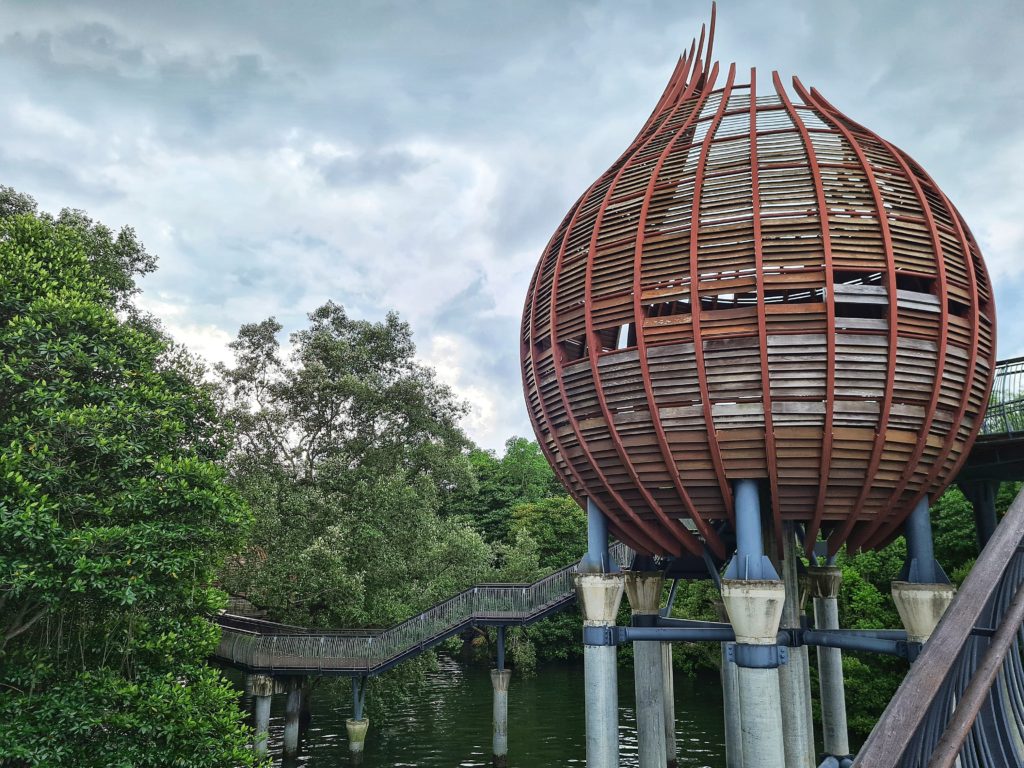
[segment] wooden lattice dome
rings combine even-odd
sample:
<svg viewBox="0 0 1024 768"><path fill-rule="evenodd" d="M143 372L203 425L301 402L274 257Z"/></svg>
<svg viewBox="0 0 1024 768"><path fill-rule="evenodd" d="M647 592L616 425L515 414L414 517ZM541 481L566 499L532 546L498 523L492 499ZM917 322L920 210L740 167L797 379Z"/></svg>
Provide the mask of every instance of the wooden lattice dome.
<svg viewBox="0 0 1024 768"><path fill-rule="evenodd" d="M923 169L902 151L848 118L794 77L792 97L774 72L771 87L759 89L755 71L742 83L733 64L724 78L702 39L682 58L654 111L626 152L573 205L545 249L529 288L522 323L522 367L528 407L538 439L561 480L580 502L590 496L607 515L613 533L642 553L700 552L696 532L720 555L725 551L714 524L732 516L731 483L738 478L761 478L778 533L783 520L803 522L809 542L823 531L833 552L840 546L875 547L887 542L924 493L934 498L955 476L981 424L994 364L994 311L990 284L978 246L959 213Z"/></svg>

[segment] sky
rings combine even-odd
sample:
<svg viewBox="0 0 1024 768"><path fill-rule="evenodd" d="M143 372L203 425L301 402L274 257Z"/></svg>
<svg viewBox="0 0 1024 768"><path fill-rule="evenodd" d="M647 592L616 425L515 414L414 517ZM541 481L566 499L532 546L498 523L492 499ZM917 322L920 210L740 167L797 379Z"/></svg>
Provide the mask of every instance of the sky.
<svg viewBox="0 0 1024 768"><path fill-rule="evenodd" d="M131 226L159 261L159 270L143 280L140 305L160 318L169 333L211 362L231 360L227 346L242 324L275 316L289 333L304 326L306 314L329 299L344 305L350 316L377 320L393 309L412 326L419 356L471 406L463 428L481 446L499 450L511 435L532 435L522 395L517 332L528 280L548 239L575 198L624 151L653 108L678 58L709 14L710 3L691 0L354 2L0 1L0 183L32 195L44 210L78 207L111 227ZM957 205L978 238L996 288L1000 357L1024 354L1024 167L1024 4L1019 1L721 0L718 10L715 57L757 70L764 89L774 68L819 89L835 106L914 156Z"/></svg>

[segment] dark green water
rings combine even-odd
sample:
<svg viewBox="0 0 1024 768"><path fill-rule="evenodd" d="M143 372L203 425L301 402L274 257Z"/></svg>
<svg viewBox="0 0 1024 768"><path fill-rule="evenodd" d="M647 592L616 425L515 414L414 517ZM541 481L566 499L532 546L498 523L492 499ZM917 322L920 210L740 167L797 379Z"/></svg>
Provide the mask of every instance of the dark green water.
<svg viewBox="0 0 1024 768"><path fill-rule="evenodd" d="M425 696L412 698L391 709L385 719L372 718L362 768L406 767L429 768L463 768L491 766L491 685L488 670L463 666L442 656L439 671L432 674ZM583 666L553 666L540 668L534 676L523 678L514 674L509 692L509 768L552 768L569 765L585 766L583 687ZM693 678L677 674L675 682L679 766L690 768L722 768L724 757L721 691L717 675L703 675ZM344 720L352 715L350 695L327 696L320 690L313 692L311 725L303 735L298 765L314 768L337 768L351 765ZM637 766L632 669L619 667L621 766ZM274 696L270 733L270 749L279 766L284 722L284 695Z"/></svg>

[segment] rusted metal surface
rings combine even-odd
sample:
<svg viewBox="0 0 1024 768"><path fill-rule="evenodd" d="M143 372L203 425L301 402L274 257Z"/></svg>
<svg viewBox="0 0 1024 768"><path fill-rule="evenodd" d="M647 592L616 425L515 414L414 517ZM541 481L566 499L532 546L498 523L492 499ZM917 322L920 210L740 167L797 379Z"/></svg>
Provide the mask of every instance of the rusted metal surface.
<svg viewBox="0 0 1024 768"><path fill-rule="evenodd" d="M1024 492L1018 495L957 594L937 628L857 756L854 768L933 768L958 762L962 768L983 768L1024 764L1024 742L1020 741L1024 724L1024 669L1022 665L1021 620L1024 615Z"/></svg>
<svg viewBox="0 0 1024 768"><path fill-rule="evenodd" d="M953 206L915 161L794 80L794 96L773 73L775 87L758 96L755 70L744 83L732 66L722 85L703 33L678 64L653 113L626 152L581 196L544 251L527 293L521 337L524 388L534 430L556 473L579 502L590 496L608 516L615 534L648 555L699 551L698 536L719 551L716 522L731 519L731 484L738 479L762 479L770 497L776 532L786 520L807 524L808 539L823 531L833 552L844 543L871 548L888 542L922 494L934 498L952 481L981 427L993 372L995 323L991 288L977 244ZM677 523L688 518L696 524L692 532Z"/></svg>

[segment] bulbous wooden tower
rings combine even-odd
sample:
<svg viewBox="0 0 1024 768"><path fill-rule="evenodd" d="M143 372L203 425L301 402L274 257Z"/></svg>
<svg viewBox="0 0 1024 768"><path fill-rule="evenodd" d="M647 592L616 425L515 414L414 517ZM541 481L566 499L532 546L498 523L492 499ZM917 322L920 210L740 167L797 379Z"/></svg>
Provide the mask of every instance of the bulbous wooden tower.
<svg viewBox="0 0 1024 768"><path fill-rule="evenodd" d="M755 70L741 83L732 64L724 77L712 59L713 18L705 56L704 32L680 61L653 113L623 155L574 204L547 245L530 285L523 314L521 358L527 403L538 439L559 477L580 502L591 497L607 515L613 533L642 553L701 552L698 536L720 555L725 555L715 522L732 518L732 480L761 478L778 532L784 519L804 523L808 542L826 533L831 551L886 544L924 493L934 498L955 476L981 424L994 366L994 310L989 280L977 244L959 213L923 169L899 149L842 114L818 93L794 79L792 96L773 72L772 87L759 90Z"/></svg>

